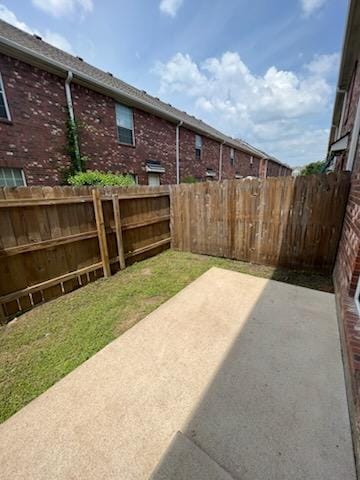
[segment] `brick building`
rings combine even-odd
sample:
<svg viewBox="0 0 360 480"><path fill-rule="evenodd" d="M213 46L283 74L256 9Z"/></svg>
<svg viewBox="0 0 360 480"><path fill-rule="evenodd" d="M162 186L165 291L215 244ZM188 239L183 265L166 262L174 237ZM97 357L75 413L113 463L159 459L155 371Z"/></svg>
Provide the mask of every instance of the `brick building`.
<svg viewBox="0 0 360 480"><path fill-rule="evenodd" d="M88 64L80 58L68 54L42 41L40 37L28 34L0 20L0 185L53 185L61 183L64 175L70 164L70 158L66 150L68 117L74 118L81 127L78 136L79 154L88 158L86 168L132 174L140 184L178 183L192 175L199 180L216 180L236 178L247 176L268 176L291 175L291 169L274 158L240 140L230 138L201 121L155 98Z"/></svg>
<svg viewBox="0 0 360 480"><path fill-rule="evenodd" d="M334 280L336 293L348 391L348 396L354 434L354 442L356 455L360 460L360 152L359 143L360 121L360 67L359 63L360 55L360 5L358 1L350 0L349 9L336 96L330 137L328 159L328 168L335 170L346 170L351 172L351 184L349 196L334 274Z"/></svg>

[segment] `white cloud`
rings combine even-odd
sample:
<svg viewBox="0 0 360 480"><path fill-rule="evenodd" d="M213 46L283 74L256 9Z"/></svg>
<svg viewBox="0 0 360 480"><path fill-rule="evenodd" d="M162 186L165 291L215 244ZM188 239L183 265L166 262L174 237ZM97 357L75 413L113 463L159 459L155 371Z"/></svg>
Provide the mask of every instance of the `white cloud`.
<svg viewBox="0 0 360 480"><path fill-rule="evenodd" d="M309 16L324 6L327 0L301 0L301 4L302 10L305 16Z"/></svg>
<svg viewBox="0 0 360 480"><path fill-rule="evenodd" d="M179 103L176 97L190 106L190 112L196 114L223 131L234 136L239 136L273 153L283 156L283 160L293 156L292 148L297 148L297 155L301 157L313 155L315 151L318 158L325 146L326 129L317 126L319 115L326 114L330 109L333 87L330 80L336 71L339 58L337 54L325 55L318 55L298 73L278 69L273 65L261 76L253 74L237 53L225 52L220 58L210 58L199 64L195 63L188 54L177 53L166 63L158 62L153 70L160 77L160 94L167 97L173 104ZM307 146L304 151L301 145Z"/></svg>
<svg viewBox="0 0 360 480"><path fill-rule="evenodd" d="M183 2L183 0L161 0L159 5L160 11L170 16L175 17L179 8L180 8Z"/></svg>
<svg viewBox="0 0 360 480"><path fill-rule="evenodd" d="M73 14L77 12L83 13L87 13L93 10L93 0L32 0L33 5L50 14L56 17L59 17Z"/></svg>
<svg viewBox="0 0 360 480"><path fill-rule="evenodd" d="M319 76L325 76L329 74L337 71L339 66L340 57L338 53L333 54L315 55L312 61L306 65L306 67L310 73Z"/></svg>
<svg viewBox="0 0 360 480"><path fill-rule="evenodd" d="M71 45L66 38L61 35L57 33L46 30L46 32L42 33L37 30L32 28L25 23L19 20L14 13L10 10L4 5L0 4L0 19L1 19L30 34L35 34L39 35L47 42L57 47L70 53L72 53L72 49Z"/></svg>
<svg viewBox="0 0 360 480"><path fill-rule="evenodd" d="M0 19L4 20L5 22L9 23L22 30L28 33L33 34L34 32L28 25L23 22L19 21L14 13L8 9L5 5L0 4Z"/></svg>

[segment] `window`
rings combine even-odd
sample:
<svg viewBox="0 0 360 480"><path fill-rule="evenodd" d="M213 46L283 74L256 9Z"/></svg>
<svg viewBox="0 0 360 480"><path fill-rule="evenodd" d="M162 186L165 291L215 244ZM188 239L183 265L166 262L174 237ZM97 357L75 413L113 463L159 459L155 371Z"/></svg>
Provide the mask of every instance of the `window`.
<svg viewBox="0 0 360 480"><path fill-rule="evenodd" d="M196 160L200 160L201 159L202 145L202 138L200 135L196 135L195 138L195 156Z"/></svg>
<svg viewBox="0 0 360 480"><path fill-rule="evenodd" d="M234 166L235 160L235 153L234 148L230 148L230 165L233 166Z"/></svg>
<svg viewBox="0 0 360 480"><path fill-rule="evenodd" d="M0 168L0 187L9 187L22 186L26 185L25 178L24 174L22 169L10 168Z"/></svg>
<svg viewBox="0 0 360 480"><path fill-rule="evenodd" d="M119 142L128 145L134 145L134 138L133 117L133 113L132 109L126 106L120 104L116 104L116 121L117 125L118 135Z"/></svg>
<svg viewBox="0 0 360 480"><path fill-rule="evenodd" d="M0 75L0 119L11 120L10 114L8 106L3 82L1 74Z"/></svg>
<svg viewBox="0 0 360 480"><path fill-rule="evenodd" d="M359 277L356 291L355 296L355 302L358 312L359 316L360 314L360 277Z"/></svg>

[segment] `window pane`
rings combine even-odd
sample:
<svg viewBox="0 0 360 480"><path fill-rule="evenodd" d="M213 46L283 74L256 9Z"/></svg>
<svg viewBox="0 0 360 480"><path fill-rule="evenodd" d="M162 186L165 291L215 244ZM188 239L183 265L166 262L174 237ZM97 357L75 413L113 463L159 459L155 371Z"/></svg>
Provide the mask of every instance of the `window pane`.
<svg viewBox="0 0 360 480"><path fill-rule="evenodd" d="M195 145L197 149L201 149L202 147L202 137L200 135L196 135L195 138Z"/></svg>
<svg viewBox="0 0 360 480"><path fill-rule="evenodd" d="M129 129L118 126L118 134L119 142L131 145L133 145L133 134L132 129Z"/></svg>
<svg viewBox="0 0 360 480"><path fill-rule="evenodd" d="M117 125L120 127L127 128L125 129L133 130L133 114L132 109L129 108L123 105L117 104L116 107L116 117Z"/></svg>
<svg viewBox="0 0 360 480"><path fill-rule="evenodd" d="M3 95L4 94L0 92L0 118L8 119L7 112L5 106Z"/></svg>
<svg viewBox="0 0 360 480"><path fill-rule="evenodd" d="M195 152L195 156L196 160L200 160L201 158L201 149L196 148Z"/></svg>
<svg viewBox="0 0 360 480"><path fill-rule="evenodd" d="M24 182L21 169L1 168L0 169L0 187L3 186L13 187L14 186L23 186Z"/></svg>

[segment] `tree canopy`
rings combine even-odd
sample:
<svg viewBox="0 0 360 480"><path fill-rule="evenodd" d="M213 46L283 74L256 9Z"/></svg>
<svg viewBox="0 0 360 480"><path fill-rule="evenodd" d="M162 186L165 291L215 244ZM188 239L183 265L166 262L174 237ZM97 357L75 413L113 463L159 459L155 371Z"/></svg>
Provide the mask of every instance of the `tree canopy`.
<svg viewBox="0 0 360 480"><path fill-rule="evenodd" d="M325 161L316 161L318 162L314 162L310 163L302 168L301 171L301 175L308 175L321 173L324 171Z"/></svg>

